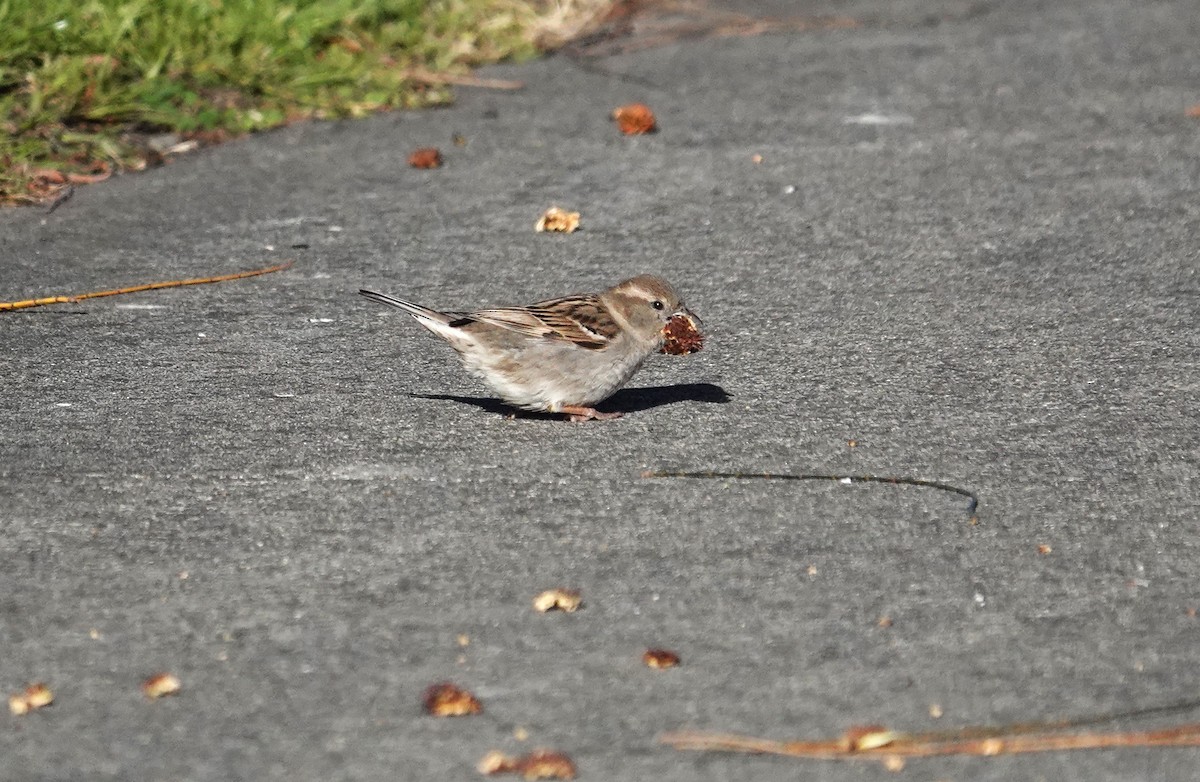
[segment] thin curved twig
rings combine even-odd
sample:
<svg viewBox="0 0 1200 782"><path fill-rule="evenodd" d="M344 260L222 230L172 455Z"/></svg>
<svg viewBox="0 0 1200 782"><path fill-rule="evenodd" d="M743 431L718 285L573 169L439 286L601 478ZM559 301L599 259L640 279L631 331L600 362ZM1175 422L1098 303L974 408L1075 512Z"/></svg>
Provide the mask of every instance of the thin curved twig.
<svg viewBox="0 0 1200 782"><path fill-rule="evenodd" d="M98 298L160 289L221 282L257 276L284 270L292 266L295 261L289 260L283 263L263 268L217 276L157 282L115 289L84 293L71 296L55 296L12 302L0 302L0 312L55 304L74 303L87 299Z"/></svg>
<svg viewBox="0 0 1200 782"><path fill-rule="evenodd" d="M973 491L940 481L898 476L855 475L851 474L809 474L700 471L647 471L642 474L642 478L696 478L746 480L752 479L796 481L836 481L840 483L879 483L895 485L905 485L928 488L951 493L967 498L969 502L967 510L972 524L978 521L977 511L979 504L979 498Z"/></svg>

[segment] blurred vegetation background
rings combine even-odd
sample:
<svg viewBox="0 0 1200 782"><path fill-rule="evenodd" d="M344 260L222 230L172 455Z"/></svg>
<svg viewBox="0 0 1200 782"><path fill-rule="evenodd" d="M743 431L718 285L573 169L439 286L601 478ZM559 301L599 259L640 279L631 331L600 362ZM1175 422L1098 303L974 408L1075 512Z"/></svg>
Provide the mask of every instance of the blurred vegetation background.
<svg viewBox="0 0 1200 782"><path fill-rule="evenodd" d="M612 3L601 0L73 0L0 0L0 204L41 202L69 183L98 180L117 170L139 169L162 161L166 155L300 119L362 116L380 110L444 103L451 98L447 85L476 66L505 59L524 59L563 41Z"/></svg>

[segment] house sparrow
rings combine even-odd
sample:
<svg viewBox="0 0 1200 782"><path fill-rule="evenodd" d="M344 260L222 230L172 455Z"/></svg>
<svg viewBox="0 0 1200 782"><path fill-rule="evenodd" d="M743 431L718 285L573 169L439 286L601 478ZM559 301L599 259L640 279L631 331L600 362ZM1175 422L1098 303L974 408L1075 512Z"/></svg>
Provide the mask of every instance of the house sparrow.
<svg viewBox="0 0 1200 782"><path fill-rule="evenodd" d="M621 412L602 413L591 407L621 388L651 354L667 346L667 326L679 327L681 319L692 335L688 350L670 350L676 353L698 351L702 342L698 321L667 282L658 276L642 275L624 281L601 293L572 295L520 307L487 309L470 312L441 312L370 290L359 290L362 296L405 310L427 329L448 342L459 354L466 369L480 378L507 403L523 409L567 414L574 422L621 417Z"/></svg>

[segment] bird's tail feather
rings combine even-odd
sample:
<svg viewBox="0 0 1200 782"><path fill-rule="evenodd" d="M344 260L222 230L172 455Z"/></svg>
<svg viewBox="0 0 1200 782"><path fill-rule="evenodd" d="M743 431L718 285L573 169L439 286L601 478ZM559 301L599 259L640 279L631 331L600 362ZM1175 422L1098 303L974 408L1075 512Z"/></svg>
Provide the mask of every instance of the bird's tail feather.
<svg viewBox="0 0 1200 782"><path fill-rule="evenodd" d="M420 319L425 319L442 324L447 324L453 319L450 315L401 299L385 294L369 290L360 289L359 293L368 299L399 308Z"/></svg>

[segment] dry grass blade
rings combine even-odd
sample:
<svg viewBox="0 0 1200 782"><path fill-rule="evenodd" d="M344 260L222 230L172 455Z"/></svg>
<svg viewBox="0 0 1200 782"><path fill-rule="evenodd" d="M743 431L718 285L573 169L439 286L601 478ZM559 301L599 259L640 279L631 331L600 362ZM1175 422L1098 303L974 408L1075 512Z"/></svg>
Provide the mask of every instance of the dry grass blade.
<svg viewBox="0 0 1200 782"><path fill-rule="evenodd" d="M1005 728L968 729L962 733L978 732L992 734L984 737L963 738L952 733L922 734L897 734L884 744L864 746L845 737L818 741L779 741L747 736L689 731L665 734L659 740L679 750L717 751L752 754L772 754L799 758L834 760L871 759L887 762L891 759L928 757L957 754L979 756L1009 755L1039 752L1138 747L1200 747L1200 723L1188 723L1154 730L1070 733L1049 729L1039 732L1025 733L1029 726L1012 726L1017 735L1007 735Z"/></svg>
<svg viewBox="0 0 1200 782"><path fill-rule="evenodd" d="M69 296L55 296L12 302L0 302L0 312L63 303L76 303L83 300L161 289L222 282L258 276L284 270L291 267L295 261L290 261L263 268L217 276L157 282L109 290L91 292Z"/></svg>

